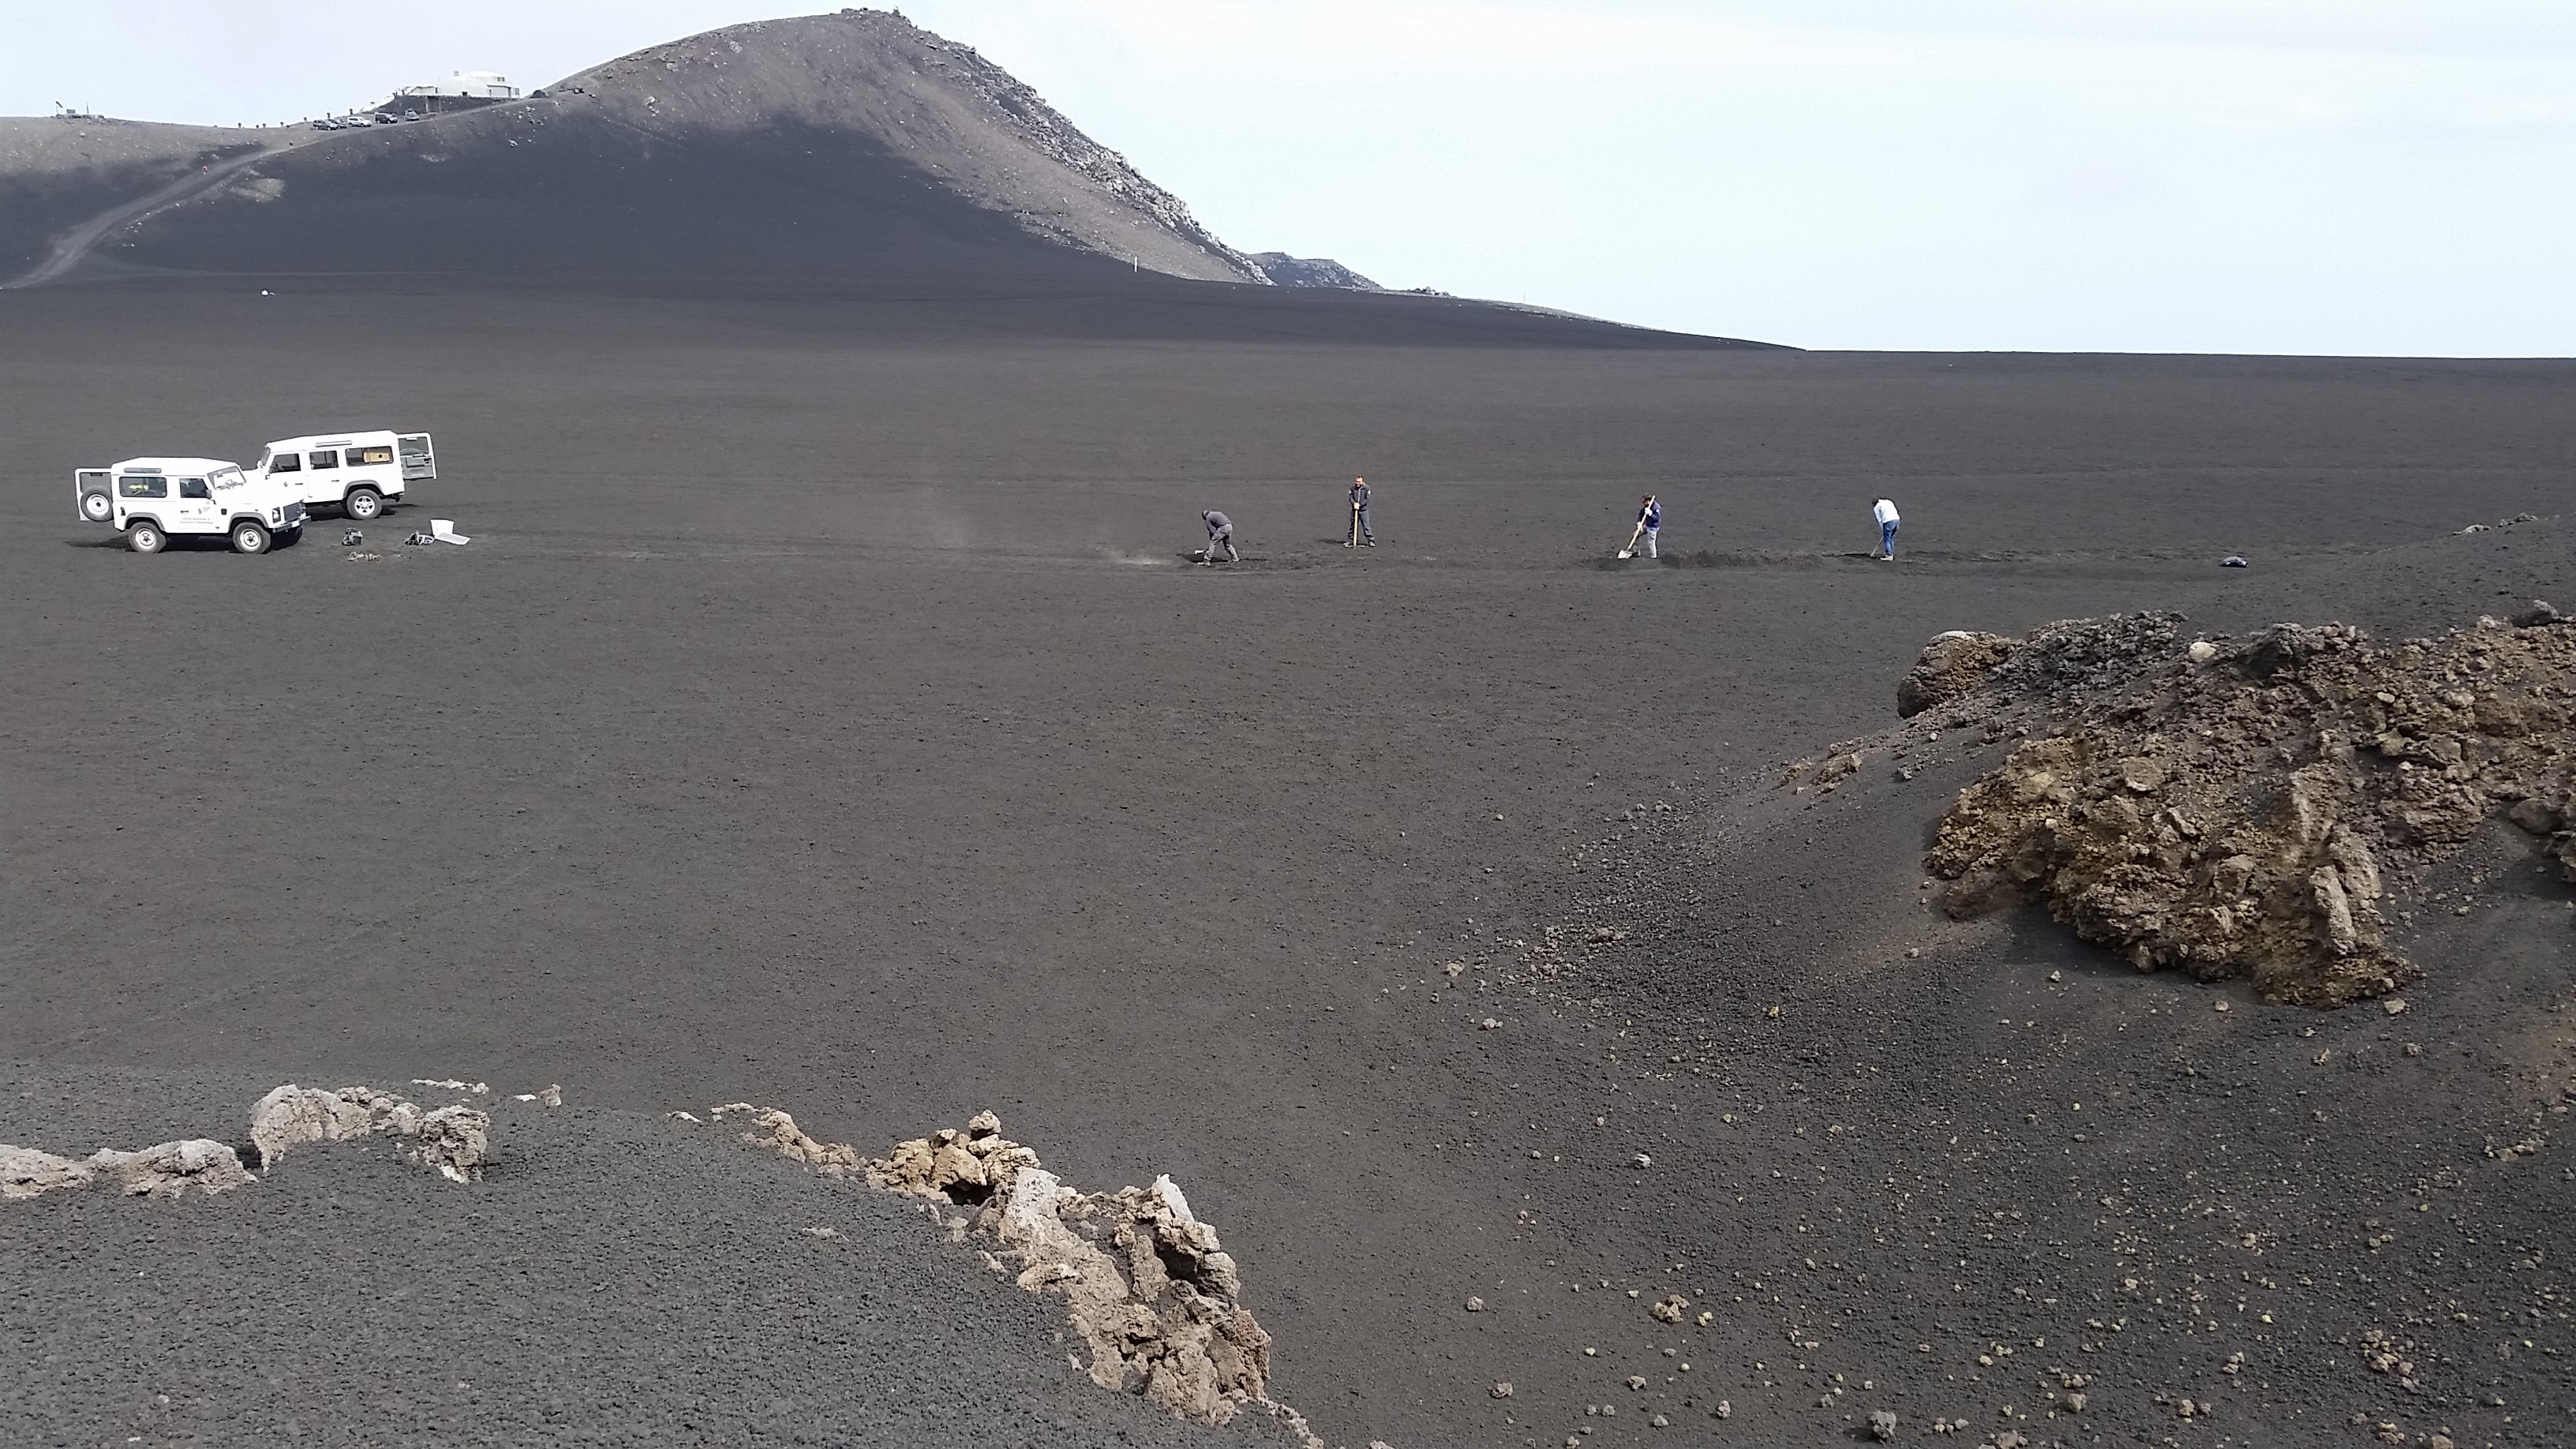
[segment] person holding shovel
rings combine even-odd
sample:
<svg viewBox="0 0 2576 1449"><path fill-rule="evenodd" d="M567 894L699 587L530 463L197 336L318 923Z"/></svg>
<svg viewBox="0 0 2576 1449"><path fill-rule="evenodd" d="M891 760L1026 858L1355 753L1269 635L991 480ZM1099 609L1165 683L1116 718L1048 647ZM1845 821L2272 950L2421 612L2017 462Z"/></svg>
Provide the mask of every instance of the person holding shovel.
<svg viewBox="0 0 2576 1449"><path fill-rule="evenodd" d="M1345 546L1374 546L1374 536L1370 518L1370 489L1364 477L1355 477L1348 494L1353 517L1349 538Z"/></svg>
<svg viewBox="0 0 2576 1449"><path fill-rule="evenodd" d="M1661 518L1659 501L1655 495L1649 494L1643 497L1631 539L1617 556L1623 559L1634 556L1641 548L1645 556L1652 559L1657 557L1657 541Z"/></svg>

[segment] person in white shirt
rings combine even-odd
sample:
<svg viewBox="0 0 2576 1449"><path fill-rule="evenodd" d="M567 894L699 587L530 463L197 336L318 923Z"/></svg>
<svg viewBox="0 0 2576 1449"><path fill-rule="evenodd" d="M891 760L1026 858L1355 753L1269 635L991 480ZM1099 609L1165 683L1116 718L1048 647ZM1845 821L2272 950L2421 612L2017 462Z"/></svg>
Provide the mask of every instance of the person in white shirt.
<svg viewBox="0 0 2576 1449"><path fill-rule="evenodd" d="M1873 512L1881 532L1879 551L1873 554L1872 558L1884 561L1892 561L1894 557L1895 542L1899 525L1899 513L1890 499L1882 498L1875 501Z"/></svg>

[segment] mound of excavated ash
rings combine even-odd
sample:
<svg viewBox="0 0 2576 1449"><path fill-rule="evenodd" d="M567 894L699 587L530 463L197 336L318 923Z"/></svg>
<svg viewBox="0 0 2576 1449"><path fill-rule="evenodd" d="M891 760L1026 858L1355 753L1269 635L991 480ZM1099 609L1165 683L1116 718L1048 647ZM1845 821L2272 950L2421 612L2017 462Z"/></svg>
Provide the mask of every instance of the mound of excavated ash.
<svg viewBox="0 0 2576 1449"><path fill-rule="evenodd" d="M2576 629L2539 604L2510 627L2492 618L2439 638L2378 647L2352 627L2279 625L2247 641L2201 640L2183 649L2171 614L2052 625L2022 640L1952 633L1934 639L1900 690L1900 709L1960 725L2018 702L2048 706L2059 722L1961 793L1940 823L1927 865L1950 882L1942 905L1958 918L2031 902L2145 970L2176 966L2208 979L2245 977L2272 1000L2327 1007L2388 992L2421 972L2386 942L2386 919L2424 867L2453 854L2495 814L2538 836L2576 878L2576 757L2570 751L2570 701L2576 701ZM2131 669L2156 658L2172 661L2144 682Z"/></svg>
<svg viewBox="0 0 2576 1449"><path fill-rule="evenodd" d="M1191 1419L1222 1426L1247 1409L1279 1418L1302 1442L1321 1447L1300 1415L1266 1396L1271 1338L1241 1301L1240 1273L1212 1227L1195 1216L1177 1185L1162 1175L1149 1188L1087 1194L1065 1187L1030 1148L1001 1137L999 1117L981 1112L964 1128L899 1143L887 1158L863 1161L851 1146L816 1142L786 1112L737 1102L712 1109L715 1119L749 1113L755 1127L743 1139L834 1177L862 1177L874 1188L921 1197L959 1242L971 1233L991 1238L1015 1264L1020 1288L1065 1297L1071 1326L1091 1352L1090 1377L1103 1388L1137 1395ZM986 1254L987 1265L1006 1272L1002 1257ZM973 1208L973 1217L948 1215L956 1207Z"/></svg>

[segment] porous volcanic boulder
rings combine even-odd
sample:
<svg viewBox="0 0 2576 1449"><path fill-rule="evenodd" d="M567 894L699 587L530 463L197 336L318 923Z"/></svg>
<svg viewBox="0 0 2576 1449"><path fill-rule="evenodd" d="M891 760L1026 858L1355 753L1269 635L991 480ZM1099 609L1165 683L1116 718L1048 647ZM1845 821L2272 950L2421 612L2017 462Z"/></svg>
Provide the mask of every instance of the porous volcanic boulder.
<svg viewBox="0 0 2576 1449"><path fill-rule="evenodd" d="M479 1180L487 1157L490 1117L480 1110L455 1104L425 1114L405 1154L408 1160L460 1184Z"/></svg>
<svg viewBox="0 0 2576 1449"><path fill-rule="evenodd" d="M2385 942L2385 922L2405 872L2454 853L2485 820L2500 814L2546 841L2546 849L2576 878L2570 704L2576 697L2576 632L2554 628L2509 629L2492 620L2442 637L2378 648L2356 628L2282 626L2180 663L2022 747L1960 795L1941 821L1927 867L1951 881L1942 903L1956 917L2032 901L2144 970L2178 966L2204 978L2248 977L2270 1000L2325 1006L2386 993L2421 974ZM2020 666L2028 649L2016 651L1999 676Z"/></svg>

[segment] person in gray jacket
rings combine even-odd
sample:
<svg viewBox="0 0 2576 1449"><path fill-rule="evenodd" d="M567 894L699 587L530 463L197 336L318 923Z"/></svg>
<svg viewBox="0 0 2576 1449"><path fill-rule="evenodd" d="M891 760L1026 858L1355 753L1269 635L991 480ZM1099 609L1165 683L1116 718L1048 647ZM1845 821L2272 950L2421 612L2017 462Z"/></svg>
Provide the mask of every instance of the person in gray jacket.
<svg viewBox="0 0 2576 1449"><path fill-rule="evenodd" d="M1203 515L1209 542L1199 561L1202 566L1213 566L1220 548L1228 562L1239 562L1240 558L1232 542L1233 525L1226 514L1216 511L1205 511Z"/></svg>

